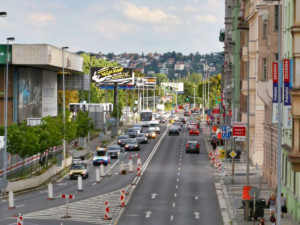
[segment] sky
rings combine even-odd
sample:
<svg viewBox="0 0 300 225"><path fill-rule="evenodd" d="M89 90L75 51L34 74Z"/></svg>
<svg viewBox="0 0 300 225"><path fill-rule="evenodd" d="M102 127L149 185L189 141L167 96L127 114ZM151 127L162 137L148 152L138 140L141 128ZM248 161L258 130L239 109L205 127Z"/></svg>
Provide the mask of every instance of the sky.
<svg viewBox="0 0 300 225"><path fill-rule="evenodd" d="M71 52L81 51L97 53L101 52L105 54L112 52L116 54L125 53L144 53L155 52L162 53L170 51L180 52L186 54L199 52L201 54L223 51L223 45L218 41L220 29L224 27L224 0L0 0L0 12L7 11L7 17L0 17L0 44L6 44L6 37L15 37L15 44L50 44L57 47L68 46Z"/></svg>

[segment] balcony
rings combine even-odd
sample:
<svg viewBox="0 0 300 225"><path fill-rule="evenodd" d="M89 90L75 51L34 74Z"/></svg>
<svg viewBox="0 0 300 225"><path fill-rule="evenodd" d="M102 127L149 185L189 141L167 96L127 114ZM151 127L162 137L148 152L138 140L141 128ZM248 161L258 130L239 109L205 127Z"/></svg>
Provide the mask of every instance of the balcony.
<svg viewBox="0 0 300 225"><path fill-rule="evenodd" d="M250 86L249 85L249 90L250 92L254 92L256 88L256 80L255 78L251 78L250 76L249 80ZM242 82L241 90L243 95L247 96L247 79L243 79Z"/></svg>

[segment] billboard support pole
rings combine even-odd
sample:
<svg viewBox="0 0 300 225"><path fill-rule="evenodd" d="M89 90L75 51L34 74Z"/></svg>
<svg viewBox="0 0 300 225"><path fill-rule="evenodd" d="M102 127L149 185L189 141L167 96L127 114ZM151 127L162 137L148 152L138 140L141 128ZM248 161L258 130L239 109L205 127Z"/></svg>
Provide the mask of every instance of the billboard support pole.
<svg viewBox="0 0 300 225"><path fill-rule="evenodd" d="M132 104L131 108L132 114L132 121L134 125L134 89L132 89Z"/></svg>
<svg viewBox="0 0 300 225"><path fill-rule="evenodd" d="M147 86L147 111L149 107L149 105L148 92L148 84Z"/></svg>
<svg viewBox="0 0 300 225"><path fill-rule="evenodd" d="M153 103L154 101L153 108L154 113L155 111L155 94L156 96L155 92L155 88L154 91L154 99Z"/></svg>
<svg viewBox="0 0 300 225"><path fill-rule="evenodd" d="M125 113L126 111L126 116L125 119L126 117L125 122L126 126L127 124L128 110L128 102L127 91L127 87L125 91L126 91L126 98L125 96L126 100L126 108Z"/></svg>
<svg viewBox="0 0 300 225"><path fill-rule="evenodd" d="M142 109L144 110L145 106L145 95L144 90L145 92L145 87L143 83L143 105Z"/></svg>
<svg viewBox="0 0 300 225"><path fill-rule="evenodd" d="M176 93L176 108L178 108L177 93L177 90Z"/></svg>

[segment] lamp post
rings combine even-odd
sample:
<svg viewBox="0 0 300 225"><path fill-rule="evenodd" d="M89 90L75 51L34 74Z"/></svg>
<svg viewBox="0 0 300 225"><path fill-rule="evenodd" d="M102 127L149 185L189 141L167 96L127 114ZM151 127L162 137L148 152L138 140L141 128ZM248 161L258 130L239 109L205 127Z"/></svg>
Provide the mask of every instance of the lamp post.
<svg viewBox="0 0 300 225"><path fill-rule="evenodd" d="M14 37L10 37L8 38L7 39L7 47L6 64L6 68L5 85L5 98L4 115L4 180L8 179L7 178L7 118L8 100L8 79L9 61L9 41L14 41L15 39Z"/></svg>
<svg viewBox="0 0 300 225"><path fill-rule="evenodd" d="M65 82L64 65L64 51L70 47L62 47L62 65L63 81L63 118L64 128L64 132L63 149L63 153L64 165L63 165L65 168L66 164L65 160L66 158L66 149L65 132Z"/></svg>

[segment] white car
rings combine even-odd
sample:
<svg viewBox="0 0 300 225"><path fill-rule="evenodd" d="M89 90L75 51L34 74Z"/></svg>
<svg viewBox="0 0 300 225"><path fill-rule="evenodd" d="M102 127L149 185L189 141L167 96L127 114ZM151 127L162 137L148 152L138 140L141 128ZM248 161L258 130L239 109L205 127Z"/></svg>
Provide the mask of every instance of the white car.
<svg viewBox="0 0 300 225"><path fill-rule="evenodd" d="M155 133L159 134L160 132L159 121L155 121L157 120L153 121L150 121L149 124L149 130L151 130L155 131Z"/></svg>

